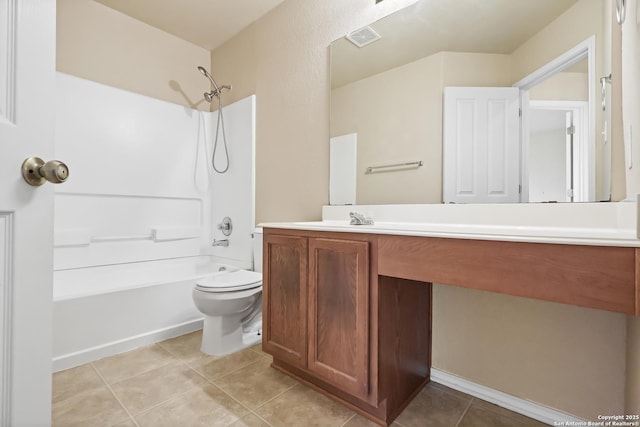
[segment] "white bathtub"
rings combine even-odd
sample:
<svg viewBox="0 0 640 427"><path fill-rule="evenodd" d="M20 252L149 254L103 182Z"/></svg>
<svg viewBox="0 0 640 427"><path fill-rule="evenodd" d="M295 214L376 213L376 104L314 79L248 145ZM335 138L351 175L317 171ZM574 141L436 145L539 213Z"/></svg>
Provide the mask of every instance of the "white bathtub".
<svg viewBox="0 0 640 427"><path fill-rule="evenodd" d="M202 316L192 303L191 291L197 279L218 271L222 266L229 269L246 268L250 266L223 264L208 256L191 257L54 271L53 343L53 372L59 371L193 331L202 328Z"/></svg>

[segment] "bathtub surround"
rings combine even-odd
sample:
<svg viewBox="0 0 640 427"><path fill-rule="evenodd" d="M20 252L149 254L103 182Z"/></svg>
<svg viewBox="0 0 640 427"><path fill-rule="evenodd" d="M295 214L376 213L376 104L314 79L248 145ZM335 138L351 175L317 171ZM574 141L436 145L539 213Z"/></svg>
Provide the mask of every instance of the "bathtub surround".
<svg viewBox="0 0 640 427"><path fill-rule="evenodd" d="M254 229L253 152L254 148L255 97L249 97L225 107L226 130L229 143L231 166L224 178L211 172L210 160L217 113L202 112L68 75L57 73L55 154L68 162L72 176L63 188L56 188L54 231L54 369L58 370L197 329L202 326L202 317L191 301L191 291L197 278L215 272L222 265L252 268L252 233ZM214 249L210 242L223 236L216 226L227 215L235 222L228 247Z"/></svg>

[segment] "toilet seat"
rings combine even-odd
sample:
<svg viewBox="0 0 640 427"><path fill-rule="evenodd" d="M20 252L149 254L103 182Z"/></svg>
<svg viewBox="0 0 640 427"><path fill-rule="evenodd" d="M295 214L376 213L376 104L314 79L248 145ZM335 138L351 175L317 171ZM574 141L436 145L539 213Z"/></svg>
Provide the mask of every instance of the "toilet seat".
<svg viewBox="0 0 640 427"><path fill-rule="evenodd" d="M235 271L226 271L205 277L199 280L195 287L198 290L205 292L219 293L222 292L232 292L252 289L262 286L262 274L256 272L244 270L237 270Z"/></svg>

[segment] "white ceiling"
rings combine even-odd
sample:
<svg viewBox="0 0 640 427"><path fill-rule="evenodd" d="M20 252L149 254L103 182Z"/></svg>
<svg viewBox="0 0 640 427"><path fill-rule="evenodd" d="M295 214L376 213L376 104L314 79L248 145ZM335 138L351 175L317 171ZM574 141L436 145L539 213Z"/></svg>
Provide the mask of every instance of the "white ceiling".
<svg viewBox="0 0 640 427"><path fill-rule="evenodd" d="M284 0L94 0L109 7L206 49L211 50L221 45L280 4Z"/></svg>

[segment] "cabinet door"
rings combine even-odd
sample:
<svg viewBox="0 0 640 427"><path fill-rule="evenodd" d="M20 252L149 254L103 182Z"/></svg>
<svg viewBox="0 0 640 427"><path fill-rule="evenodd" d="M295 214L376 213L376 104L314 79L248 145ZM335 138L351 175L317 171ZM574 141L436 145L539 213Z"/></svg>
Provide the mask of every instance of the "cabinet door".
<svg viewBox="0 0 640 427"><path fill-rule="evenodd" d="M302 367L306 366L307 350L306 342L307 314L306 306L307 300L307 237L264 234L263 288L263 347L264 351L283 361Z"/></svg>
<svg viewBox="0 0 640 427"><path fill-rule="evenodd" d="M308 331L309 335L308 360L308 368L314 375L343 390L361 398L366 398L369 390L368 354L369 344L369 242L314 238L309 238L309 282Z"/></svg>

